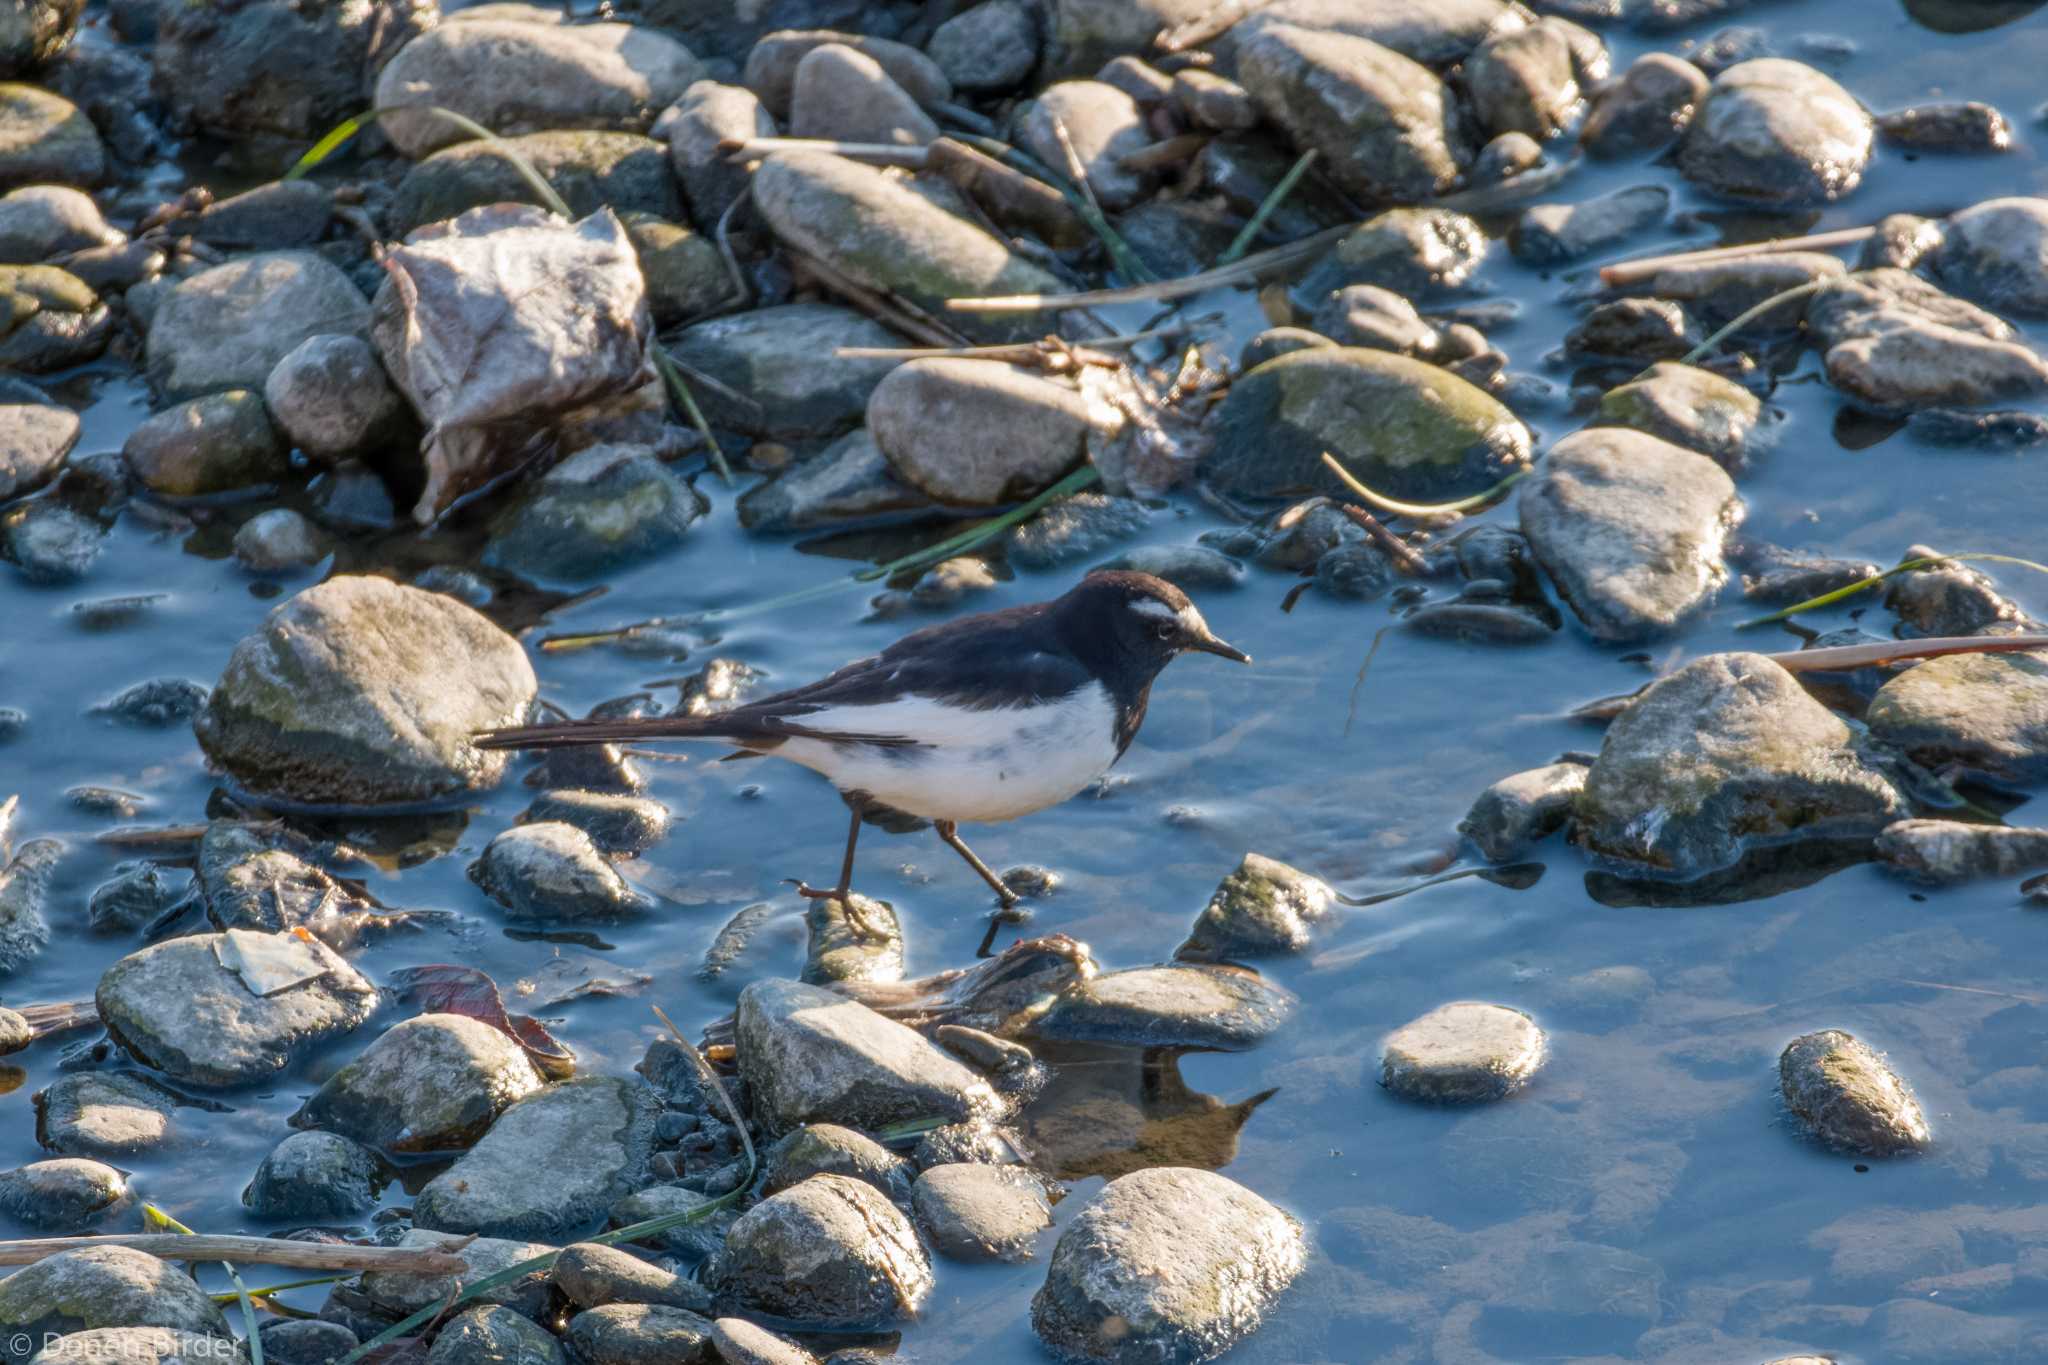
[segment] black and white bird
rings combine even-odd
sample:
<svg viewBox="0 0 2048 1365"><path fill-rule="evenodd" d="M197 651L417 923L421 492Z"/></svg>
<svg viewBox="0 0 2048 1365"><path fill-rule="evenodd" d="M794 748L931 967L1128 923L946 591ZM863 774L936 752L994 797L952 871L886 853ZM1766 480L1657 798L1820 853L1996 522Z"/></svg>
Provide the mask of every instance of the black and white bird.
<svg viewBox="0 0 2048 1365"><path fill-rule="evenodd" d="M1217 637L1182 591L1157 577L1135 572L1099 572L1053 601L987 612L918 631L815 682L713 715L571 721L487 731L474 738L478 747L494 749L669 740L707 740L730 744L740 756L771 755L806 766L832 781L854 811L838 885L828 892L797 884L806 897L838 899L849 907L855 849L864 813L881 806L930 820L939 834L993 888L1006 911L1018 898L961 840L957 825L1009 821L1065 801L1091 786L1121 758L1142 725L1153 680L1176 655L1195 650L1249 664L1250 657Z"/></svg>

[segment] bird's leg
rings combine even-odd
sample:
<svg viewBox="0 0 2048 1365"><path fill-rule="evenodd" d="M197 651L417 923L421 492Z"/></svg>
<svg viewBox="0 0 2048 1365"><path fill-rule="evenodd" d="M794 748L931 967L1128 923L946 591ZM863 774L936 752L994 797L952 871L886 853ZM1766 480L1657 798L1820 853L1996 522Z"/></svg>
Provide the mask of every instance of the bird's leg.
<svg viewBox="0 0 2048 1365"><path fill-rule="evenodd" d="M808 899L840 901L849 926L861 937L885 938L886 934L871 922L856 905L850 887L858 838L862 823L862 810L854 806L838 885L830 890L818 890L799 880L794 883L798 896Z"/></svg>
<svg viewBox="0 0 2048 1365"><path fill-rule="evenodd" d="M934 826L941 839L956 851L997 894L1003 912L1009 912L1020 898L959 838L956 822L948 820L934 820Z"/></svg>

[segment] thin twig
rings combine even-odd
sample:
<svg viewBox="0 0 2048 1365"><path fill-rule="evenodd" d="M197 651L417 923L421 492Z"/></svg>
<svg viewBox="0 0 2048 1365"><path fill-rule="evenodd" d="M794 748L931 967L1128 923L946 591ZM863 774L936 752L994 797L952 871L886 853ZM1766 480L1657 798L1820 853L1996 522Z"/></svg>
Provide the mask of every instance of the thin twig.
<svg viewBox="0 0 2048 1365"><path fill-rule="evenodd" d="M901 333L934 346L948 347L967 344L967 337L941 323L907 300L877 291L860 284L817 257L786 247L788 255L820 284Z"/></svg>
<svg viewBox="0 0 2048 1365"><path fill-rule="evenodd" d="M1345 224L1326 229L1301 240L1244 257L1233 264L1174 279L1126 287L1061 294L1037 294L948 299L946 306L951 311L1002 313L1050 311L1176 299L1253 279L1262 272L1294 265L1319 254L1340 237L1354 230L1354 225Z"/></svg>
<svg viewBox="0 0 2048 1365"><path fill-rule="evenodd" d="M706 418L686 381L664 347L657 341L649 347L657 369L672 395L707 445L711 460L723 484L729 488L733 483L732 470Z"/></svg>
<svg viewBox="0 0 2048 1365"><path fill-rule="evenodd" d="M1002 141L961 133L955 139L1053 187L1060 192L1102 243L1117 271L1135 282L1152 282L1157 278L1109 221L1096 199L1062 126L1055 119L1055 131L1078 176L1078 184L1056 173L1031 156Z"/></svg>
<svg viewBox="0 0 2048 1365"><path fill-rule="evenodd" d="M750 200L751 184L741 190L720 216L715 228L714 239L723 259L729 277L735 288L734 308L744 309L752 305L752 290L730 241L730 229L736 212Z"/></svg>
<svg viewBox="0 0 2048 1365"><path fill-rule="evenodd" d="M1709 354L1721 342L1784 303L1805 297L1819 290L1831 281L1817 280L1779 292L1746 310L1689 351L1680 360L1680 364L1692 364Z"/></svg>
<svg viewBox="0 0 2048 1365"><path fill-rule="evenodd" d="M754 160L778 152L816 152L837 155L848 159L920 169L925 165L926 151L924 147L882 143L862 143L817 139L779 137L728 138L720 142L717 151L733 163Z"/></svg>
<svg viewBox="0 0 2048 1365"><path fill-rule="evenodd" d="M1239 259L1266 226L1268 220L1294 189L1313 164L1319 152L1312 148L1302 154L1278 183L1261 202L1251 218L1215 262L1216 267L1226 267Z"/></svg>
<svg viewBox="0 0 2048 1365"><path fill-rule="evenodd" d="M1214 137L1209 133L1189 133L1165 139L1118 158L1117 164L1120 168L1136 172L1148 172L1166 167L1183 165L1201 152Z"/></svg>
<svg viewBox="0 0 2048 1365"><path fill-rule="evenodd" d="M324 1270L391 1271L429 1275L460 1274L466 1267L462 1258L445 1249L405 1248L310 1242L230 1234L135 1234L45 1238L0 1242L0 1265L28 1265L62 1252L107 1247L120 1247L141 1251L165 1260L186 1261L232 1259L243 1263ZM450 1244L459 1248L474 1238L450 1236Z"/></svg>
<svg viewBox="0 0 2048 1365"><path fill-rule="evenodd" d="M1125 349L1148 340L1184 334L1203 324L1206 319L1192 319L1169 326L1133 333L1104 336L1072 342L1049 339L1034 342L953 347L899 348L877 347L838 347L833 354L841 359L891 359L903 361L928 358L993 358L1027 363L1053 355L1069 357L1078 362L1105 367L1117 367L1124 363L1120 358L1097 352L1112 349Z"/></svg>
<svg viewBox="0 0 2048 1365"><path fill-rule="evenodd" d="M1322 454L1322 463L1354 494L1382 510L1393 514L1417 517L1428 517L1468 513L1490 503L1533 472L1533 468L1525 467L1510 474L1488 489L1474 495L1448 502L1432 504L1409 503L1390 498L1371 489L1356 478L1329 452Z"/></svg>
<svg viewBox="0 0 2048 1365"><path fill-rule="evenodd" d="M2017 652L2048 648L2048 635L1934 637L1773 653L1767 656L1791 672L1847 670L1956 654Z"/></svg>
<svg viewBox="0 0 2048 1365"><path fill-rule="evenodd" d="M1394 562L1397 568L1412 576L1425 576L1428 571L1426 560L1410 546L1392 533L1368 511L1348 504L1339 504L1339 508L1352 522L1360 527Z"/></svg>
<svg viewBox="0 0 2048 1365"><path fill-rule="evenodd" d="M1800 251L1829 249L1858 244L1875 235L1877 228L1872 226L1837 230L1797 237L1781 238L1746 244L1667 254L1618 262L1599 268L1602 283L1611 287L1623 287L1651 277L1669 267L1709 263Z"/></svg>
<svg viewBox="0 0 2048 1365"><path fill-rule="evenodd" d="M1223 0L1206 14L1166 30L1155 39L1155 45L1160 51L1171 54L1211 41L1266 4L1270 0Z"/></svg>

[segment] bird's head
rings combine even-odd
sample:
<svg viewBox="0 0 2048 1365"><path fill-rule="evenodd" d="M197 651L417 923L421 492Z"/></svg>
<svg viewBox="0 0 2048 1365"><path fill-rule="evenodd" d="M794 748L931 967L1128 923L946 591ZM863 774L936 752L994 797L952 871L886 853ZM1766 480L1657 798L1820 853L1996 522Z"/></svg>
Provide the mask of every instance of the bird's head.
<svg viewBox="0 0 2048 1365"><path fill-rule="evenodd" d="M1077 634L1111 644L1123 658L1147 662L1155 671L1181 652L1206 652L1242 663L1251 663L1250 656L1216 636L1182 590L1155 576L1126 570L1092 573L1066 595L1059 605Z"/></svg>

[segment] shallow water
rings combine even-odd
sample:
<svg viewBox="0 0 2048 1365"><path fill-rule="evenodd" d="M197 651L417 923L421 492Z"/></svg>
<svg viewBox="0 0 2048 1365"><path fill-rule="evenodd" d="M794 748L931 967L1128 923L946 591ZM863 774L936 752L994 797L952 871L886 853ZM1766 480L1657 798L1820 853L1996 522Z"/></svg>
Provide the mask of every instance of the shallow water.
<svg viewBox="0 0 2048 1365"><path fill-rule="evenodd" d="M1866 866L1762 900L1690 910L1610 908L1593 899L1577 852L1550 842L1540 883L1520 892L1469 878L1346 916L1311 955L1267 968L1304 1000L1294 1024L1250 1055L1191 1055L1150 1081L1150 1150L1221 1161L1242 1118L1227 1174L1297 1213L1311 1233L1313 1267L1234 1361L1753 1360L1807 1348L1870 1361L2032 1359L2048 1354L2048 991L2039 968L2048 921L2001 882L1924 895ZM1360 661L1394 609L1307 596L1283 612L1292 579L1257 572L1241 590L1200 600L1216 630L1258 657L1251 670L1196 655L1164 675L1140 738L1099 795L969 837L995 867L1041 861L1067 878L1031 927L1084 938L1110 967L1161 960L1247 848L1317 872L1356 894L1438 868L1471 797L1496 778L1600 741L1564 714L1581 701L1633 689L1673 659L1730 648L1796 648L1791 633L1735 633L1747 609L1735 591L1684 636L1640 654L1592 646L1571 627L1538 648L1491 648L1389 632L1360 683ZM462 870L532 796L515 778L471 812L448 855L369 877L389 904L460 911L461 930L385 940L357 963L374 979L413 962L470 962L528 1001L594 1072L625 1072L657 1031L652 1002L689 1030L724 1012L752 976L793 974L803 958L800 913L782 878L825 879L839 859L844 809L822 781L784 764L690 762L643 765L680 825L645 861L660 912L589 945L514 938ZM117 821L79 814L61 793L87 782L142 794L147 824L199 821L214 787L188 730L133 731L81 714L93 702L152 676L211 681L275 596L224 558L224 534L166 535L128 515L85 584L46 590L0 572L0 703L29 711L29 729L0 753L0 794L23 794L18 836L57 835L70 845L49 905L55 940L38 964L4 984L7 1004L81 998L126 945L84 932L84 899L124 855L91 840ZM1889 563L1913 542L2039 557L2048 507L2040 457L1921 449L1902 433L1854 450L1835 437L1838 404L1807 351L1775 390L1787 417L1777 446L1741 484L1754 536ZM1869 223L1888 211L1944 212L1996 194L2047 194L2048 10L1974 35L1932 33L1888 0L1791 0L1741 15L1879 110L1933 98L1980 98L2015 121L2019 146L1997 159L1879 156L1860 191L1813 221L1814 229ZM1802 1142L1778 1109L1774 1061L1791 1036L1846 1027L1885 1051L1918 1091L1938 1139L1929 1157L1863 1166ZM883 644L906 625L868 621L860 593L737 623L678 663L605 649L536 657L544 696L574 713L730 654L791 685ZM1459 997L1524 1007L1549 1031L1553 1057L1527 1093L1463 1113L1400 1104L1375 1084L1379 1038L1420 1012ZM603 596L550 616L543 630L568 632L754 599L820 581L842 566L737 531L728 491L702 478L716 509L683 552L610 580ZM228 1095L233 1112L180 1111L183 1144L135 1170L137 1192L203 1231L257 1231L236 1198L293 1108L368 1032L269 1091ZM856 884L904 916L913 975L966 962L983 933L984 889L933 836L867 832ZM1038 1361L1026 1314L1042 1262L1013 1270L941 1266L939 1294L903 1343L906 1360ZM1553 280L1515 266L1498 247L1484 278L1525 310L1500 342L1518 370L1570 380L1543 359L1575 318ZM67 401L90 402L79 454L114 448L146 410L140 390L111 366L62 385ZM36 1158L30 1095L57 1077L57 1045L9 1059L0 1165ZM715 987L694 979L704 947L735 909L764 898L785 911ZM1669 169L1630 164L1581 170L1560 192L1571 199L1653 179L1696 208ZM92 632L72 612L81 600L165 593L134 625ZM588 974L653 978L637 996L534 1005ZM1147 538L1180 544L1219 522L1190 499L1159 510ZM1062 1082L1140 1093L1135 1062L1095 1057ZM973 608L1051 597L1074 575L1018 573ZM2048 581L2010 569L2002 586L2036 616L2048 616ZM1535 421L1548 440L1577 425L1561 404ZM1616 69L1652 43L1610 30ZM1801 35L1850 38L1854 52L1828 60ZM353 571L400 561L389 547L351 552ZM1230 1104L1278 1086L1247 1118L1200 1100ZM1100 1182L1085 1179L1056 1216L1068 1217Z"/></svg>

